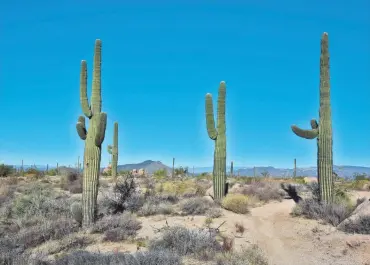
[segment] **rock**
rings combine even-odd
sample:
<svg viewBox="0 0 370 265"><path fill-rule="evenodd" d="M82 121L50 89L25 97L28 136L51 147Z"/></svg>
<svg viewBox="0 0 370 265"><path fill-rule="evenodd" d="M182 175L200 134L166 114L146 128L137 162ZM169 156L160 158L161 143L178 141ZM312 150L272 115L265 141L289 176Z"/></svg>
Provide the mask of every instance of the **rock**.
<svg viewBox="0 0 370 265"><path fill-rule="evenodd" d="M239 183L235 183L229 190L228 192L231 193L241 193L243 188L243 187L244 186Z"/></svg>
<svg viewBox="0 0 370 265"><path fill-rule="evenodd" d="M214 197L214 195L213 186L212 186L206 191L206 195L208 195L212 197Z"/></svg>
<svg viewBox="0 0 370 265"><path fill-rule="evenodd" d="M353 248L358 247L364 244L369 244L370 242L370 238L366 237L368 236L360 235L355 235L346 240L346 244L350 247Z"/></svg>
<svg viewBox="0 0 370 265"><path fill-rule="evenodd" d="M338 229L341 229L345 227L345 225L351 222L357 222L361 216L368 215L370 215L370 199L366 199L366 200L356 207L356 208L353 212L350 217L341 222L338 226Z"/></svg>
<svg viewBox="0 0 370 265"><path fill-rule="evenodd" d="M208 201L213 203L214 201L211 196L207 195L202 197L207 200L208 200Z"/></svg>

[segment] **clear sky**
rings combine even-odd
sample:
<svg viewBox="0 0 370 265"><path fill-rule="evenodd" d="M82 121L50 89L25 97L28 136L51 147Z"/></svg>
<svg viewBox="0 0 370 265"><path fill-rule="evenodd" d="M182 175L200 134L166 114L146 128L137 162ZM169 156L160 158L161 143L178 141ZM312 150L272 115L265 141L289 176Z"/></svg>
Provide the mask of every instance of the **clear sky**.
<svg viewBox="0 0 370 265"><path fill-rule="evenodd" d="M331 61L332 107L334 142L334 163L338 165L370 165L370 0L336 1L332 0L198 1L78 1L14 0L0 2L0 114L1 118L0 139L0 162L18 165L23 158L25 164L74 164L78 156L83 156L83 142L79 138L75 129L77 118L82 112L79 100L79 83L80 61L86 58L91 78L94 42L99 37L103 42L102 83L103 111L108 113L108 125L102 153L102 165L108 162L107 144L112 143L113 121L119 121L119 164L134 163L150 159L170 164L175 156L177 165L192 166L212 166L214 142L206 134L204 106L205 94L211 92L216 102L219 81L227 81L227 163L233 160L235 166L262 166L291 167L296 157L298 166L314 166L316 162L316 141L300 139L292 133L290 127L292 123L308 128L310 118L318 118L319 98L319 68L320 36L326 30L329 34ZM92 83L89 78L89 96Z"/></svg>

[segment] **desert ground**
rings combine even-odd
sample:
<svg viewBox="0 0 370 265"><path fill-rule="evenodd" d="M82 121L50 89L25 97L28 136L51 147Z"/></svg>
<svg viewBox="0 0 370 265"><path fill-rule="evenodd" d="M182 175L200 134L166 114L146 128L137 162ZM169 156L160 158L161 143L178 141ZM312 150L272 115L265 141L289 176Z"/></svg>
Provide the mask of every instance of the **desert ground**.
<svg viewBox="0 0 370 265"><path fill-rule="evenodd" d="M1 180L1 232L0 249L8 260L13 255L22 256L29 260L42 260L49 263L42 264L84 264L82 263L53 263L78 249L99 255L114 255L118 253L133 253L152 251L149 242L159 238L168 228L183 227L193 230L215 233L221 248L218 253L197 255L198 253L180 254L182 263L173 263L186 265L195 264L224 265L255 264L286 265L295 264L310 265L314 264L341 265L370 265L370 235L344 232L324 220L309 219L303 216L291 215L296 204L279 186L281 181L265 180L249 183L236 180L227 197L240 199L248 196L247 206L239 202L214 204L211 196L212 182L206 179L166 180L153 180L150 186L148 179L143 178L135 179L135 192L142 195L151 191L151 195L137 207L131 208L133 221L137 226L129 236L123 234L130 229L115 224L114 218L125 215L129 210L114 214L101 210L96 228L86 229L76 227L76 217L63 215L61 209L57 216L63 216L74 229L64 227L60 236L54 234L47 236L49 230L45 228L49 225L45 211L41 210L39 214L45 217L26 215L27 209L21 209L19 205L28 199L37 213L37 207L58 207L54 205L43 206L46 202L39 198L50 195L50 200L64 202L63 208L69 210L72 202L79 202L82 197L78 178L58 176L47 176L39 179L27 178L20 178L16 181L5 178ZM98 200L100 209L105 209L108 197L112 198L115 182L109 177L101 177L100 190ZM366 198L365 202L370 200L370 190L347 190L348 197L353 205L359 198ZM246 249L255 249L256 254L246 262L232 260L233 253L241 253ZM36 194L37 187L42 187L43 192L51 191L52 195ZM155 197L160 198L157 203L149 204ZM34 236L37 243L26 238ZM302 192L302 197L309 196L307 192ZM42 238L34 235L43 232ZM6 238L14 242L6 244ZM5 263L0 264L25 264L23 263ZM294 183L297 187L306 185ZM171 251L176 251L176 247L172 247ZM127 264L125 263L108 263L112 264ZM219 257L216 261L212 256ZM215 209L213 214L209 209Z"/></svg>

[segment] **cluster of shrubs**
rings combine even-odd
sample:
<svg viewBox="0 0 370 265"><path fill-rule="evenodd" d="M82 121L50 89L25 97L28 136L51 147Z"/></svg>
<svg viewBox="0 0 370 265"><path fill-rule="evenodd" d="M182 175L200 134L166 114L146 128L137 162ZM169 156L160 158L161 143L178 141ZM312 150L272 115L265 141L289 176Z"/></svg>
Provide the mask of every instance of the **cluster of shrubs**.
<svg viewBox="0 0 370 265"><path fill-rule="evenodd" d="M314 183L307 185L310 189L313 196L309 198L301 199L297 205L293 208L292 215L295 216L302 216L311 219L319 220L336 227L349 217L350 217L357 206L364 202L365 198L358 199L356 203L352 203L346 191L337 186L335 188L335 194L333 202L329 203L324 202L320 202L318 198L319 194L319 187L317 183ZM343 232L365 234L370 234L370 216L360 216L356 222L352 221L340 228Z"/></svg>

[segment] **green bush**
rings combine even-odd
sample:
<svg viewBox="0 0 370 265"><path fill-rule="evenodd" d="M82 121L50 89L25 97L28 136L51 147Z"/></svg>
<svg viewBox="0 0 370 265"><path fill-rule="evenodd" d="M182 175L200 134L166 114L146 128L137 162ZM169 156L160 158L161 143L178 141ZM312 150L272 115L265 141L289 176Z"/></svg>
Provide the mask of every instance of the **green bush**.
<svg viewBox="0 0 370 265"><path fill-rule="evenodd" d="M13 174L14 173L14 169L13 166L2 164L0 164L0 177L7 177Z"/></svg>

